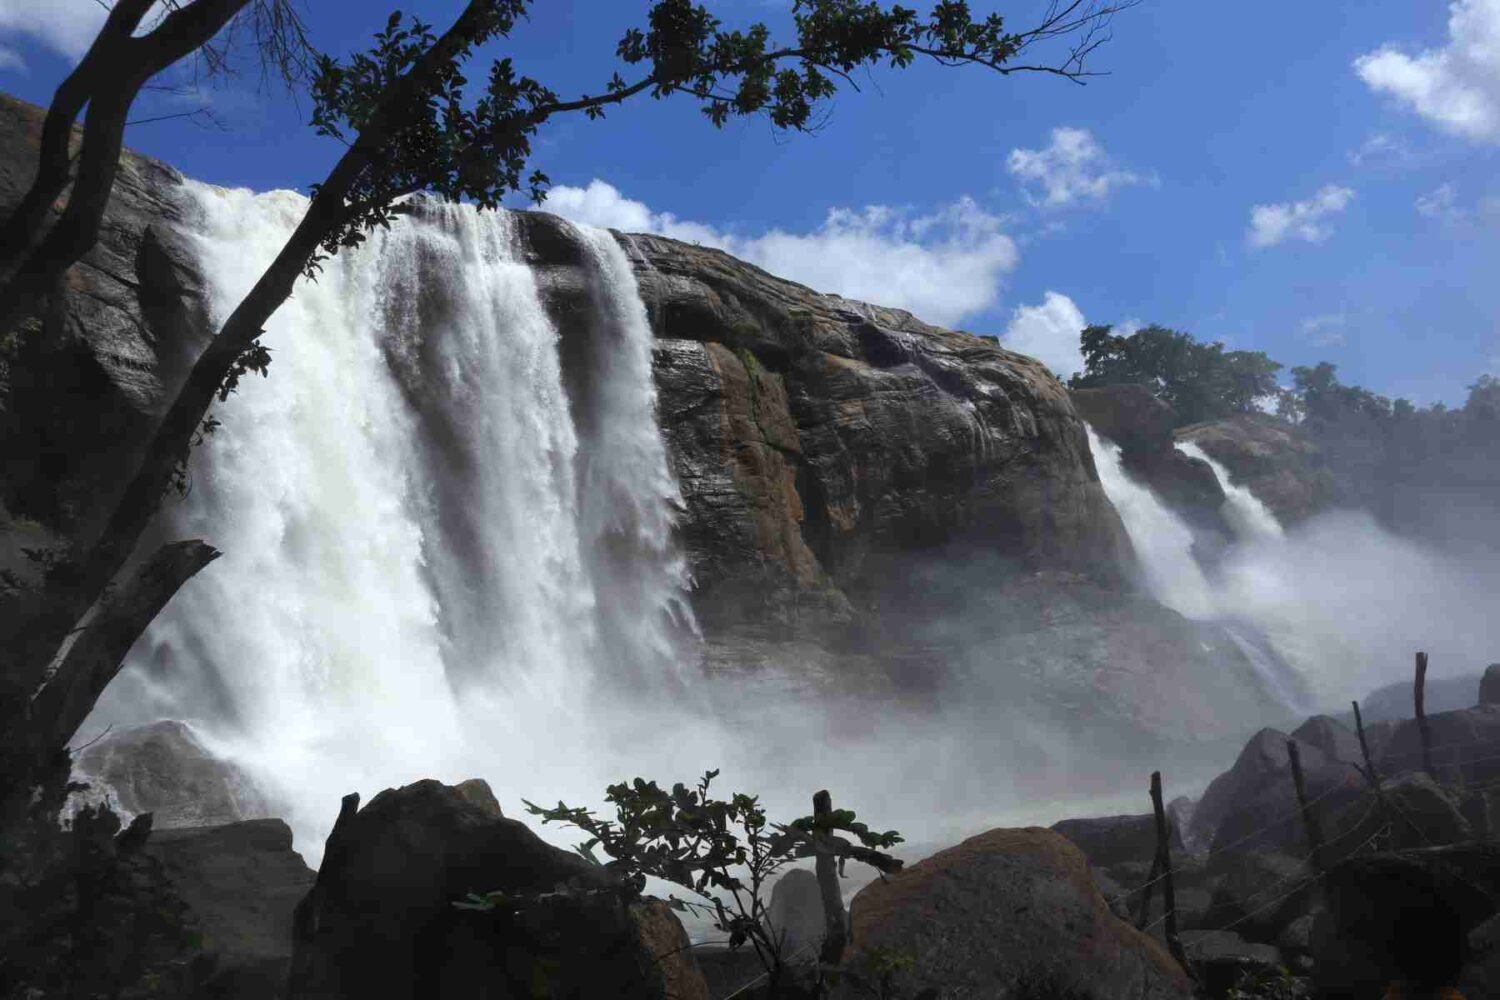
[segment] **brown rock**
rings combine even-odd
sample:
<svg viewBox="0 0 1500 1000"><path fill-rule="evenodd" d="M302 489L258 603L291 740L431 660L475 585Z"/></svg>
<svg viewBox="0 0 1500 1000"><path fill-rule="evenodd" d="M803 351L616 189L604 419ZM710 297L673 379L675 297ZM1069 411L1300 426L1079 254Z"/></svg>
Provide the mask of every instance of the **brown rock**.
<svg viewBox="0 0 1500 1000"><path fill-rule="evenodd" d="M923 860L888 879L871 883L855 897L851 910L852 940L844 959L856 969L886 949L907 953L915 963L901 986L914 992L932 987L948 998L993 998L1017 989L1084 998L1185 998L1193 995L1189 981L1162 946L1113 916L1093 885L1083 853L1058 834L1037 828L992 830Z"/></svg>

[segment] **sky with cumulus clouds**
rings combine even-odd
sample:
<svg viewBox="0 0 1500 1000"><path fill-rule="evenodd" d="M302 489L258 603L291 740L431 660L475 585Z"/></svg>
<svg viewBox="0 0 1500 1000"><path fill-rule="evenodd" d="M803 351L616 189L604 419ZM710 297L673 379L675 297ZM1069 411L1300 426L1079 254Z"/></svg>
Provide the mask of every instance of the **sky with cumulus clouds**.
<svg viewBox="0 0 1500 1000"><path fill-rule="evenodd" d="M1346 380L1419 402L1459 402L1474 377L1500 364L1500 0L1347 5L1271 0L1254 6L1150 0L1120 15L1090 68L1108 73L1080 86L1052 77L927 66L856 74L816 135L778 135L762 120L735 121L717 134L688 101L639 99L597 122L561 119L543 127L535 161L555 182L547 208L586 222L711 244L816 289L909 309L930 322L994 335L1065 374L1078 366L1077 331L1083 323L1163 324L1294 364L1333 360ZM333 161L338 149L306 128L307 104L264 86L248 67L238 80L205 86L180 73L140 101L139 119L211 109L214 114L132 125L128 143L214 184L307 189ZM614 43L648 8L645 0L547 0L504 50L492 45L481 59L514 52L518 67L564 93L597 93L613 71ZM100 0L0 0L0 88L41 103L84 50L104 14ZM308 0L313 43L336 54L364 47L388 10L363 0ZM709 6L731 26L764 19L775 31L789 24L787 0L710 0ZM975 3L976 14L1000 9L1016 27L1036 18L1045 0ZM401 6L443 26L462 8L461 0L410 0Z"/></svg>

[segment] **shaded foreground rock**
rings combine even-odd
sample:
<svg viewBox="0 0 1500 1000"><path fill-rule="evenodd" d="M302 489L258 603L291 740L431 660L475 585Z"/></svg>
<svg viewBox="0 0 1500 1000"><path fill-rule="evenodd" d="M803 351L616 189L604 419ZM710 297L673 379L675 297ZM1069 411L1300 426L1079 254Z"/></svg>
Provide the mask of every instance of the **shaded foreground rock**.
<svg viewBox="0 0 1500 1000"><path fill-rule="evenodd" d="M854 968L868 967L885 948L909 955L914 964L899 986L913 993L932 987L944 998L993 998L1014 990L1098 1000L1113 998L1144 1000L1191 997L1190 983L1162 946L1115 917L1092 884L1083 853L1059 834L1038 828L992 830L932 856L883 881L872 882L855 897L851 909L852 940L844 958ZM848 997L863 995L845 984L835 996Z"/></svg>
<svg viewBox="0 0 1500 1000"><path fill-rule="evenodd" d="M205 828L153 831L144 852L159 862L169 888L188 906L188 923L197 933L212 970L201 987L203 997L242 1000L268 1000L284 996L292 949L292 922L295 907L311 887L315 876L292 846L292 833L280 819L263 819Z"/></svg>
<svg viewBox="0 0 1500 1000"><path fill-rule="evenodd" d="M1455 984L1468 958L1470 932L1496 913L1500 887L1500 844L1473 844L1374 854L1347 859L1330 869L1325 879L1326 910L1313 927L1314 979L1327 997L1353 999L1380 994L1390 980L1405 980L1431 987Z"/></svg>
<svg viewBox="0 0 1500 1000"><path fill-rule="evenodd" d="M705 988L675 916L659 900L624 904L615 877L581 858L544 843L523 823L497 816L467 782L465 791L430 780L382 792L361 810L349 795L330 838L316 884L296 910L290 996L296 1000L333 1000L337 998L530 998L538 988L550 998L664 998L671 983L674 996L702 997ZM499 890L515 899L483 913L454 907L469 894Z"/></svg>

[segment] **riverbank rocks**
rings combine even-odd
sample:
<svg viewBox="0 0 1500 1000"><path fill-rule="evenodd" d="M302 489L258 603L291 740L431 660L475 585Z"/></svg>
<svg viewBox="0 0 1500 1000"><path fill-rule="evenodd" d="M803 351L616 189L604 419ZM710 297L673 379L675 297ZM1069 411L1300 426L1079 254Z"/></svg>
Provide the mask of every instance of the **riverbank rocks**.
<svg viewBox="0 0 1500 1000"><path fill-rule="evenodd" d="M602 868L544 842L521 822L501 817L472 783L458 789L429 780L382 792L361 810L356 796L348 796L329 839L316 883L296 910L290 993L291 1000L387 1000L533 996L536 988L549 997L664 999L670 982L677 995L700 996L702 981L681 934L670 929L677 918L658 901L623 902L619 882ZM470 895L498 891L507 895L493 910L473 911L454 907Z"/></svg>
<svg viewBox="0 0 1500 1000"><path fill-rule="evenodd" d="M1060 834L1038 828L992 830L940 852L860 891L851 905L851 941L845 954L846 966L866 970L895 958L910 963L897 985L912 994L931 988L941 997L963 1000L1003 996L1058 995L1090 1000L1164 1000L1191 997L1190 983L1162 946L1115 917L1092 884L1084 854ZM848 983L835 995L850 998L864 994Z"/></svg>

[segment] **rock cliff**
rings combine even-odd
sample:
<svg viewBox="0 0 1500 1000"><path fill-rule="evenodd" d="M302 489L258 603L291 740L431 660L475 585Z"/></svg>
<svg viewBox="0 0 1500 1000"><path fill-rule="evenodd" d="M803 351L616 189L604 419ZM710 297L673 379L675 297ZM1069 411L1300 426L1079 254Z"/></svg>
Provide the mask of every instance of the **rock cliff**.
<svg viewBox="0 0 1500 1000"><path fill-rule="evenodd" d="M1234 645L1130 590L1130 542L1098 479L1081 420L1068 393L1042 365L983 338L928 325L907 313L817 293L715 251L657 237L617 235L632 262L654 328L659 415L683 498L678 533L694 579L693 602L710 670L775 667L847 689L856 677L928 689L951 668L1015 680L1011 694L1051 698L1056 725L1120 724L1122 737L1177 720L1168 739L1218 737L1235 731L1242 713L1268 705ZM171 193L181 176L163 164L127 152L100 244L73 273L39 336L26 336L10 354L10 384L0 389L0 452L6 459L0 494L0 568L27 569L18 549L88 535L144 441L186 365L210 334L199 273L189 249L192 223ZM569 225L542 212L517 215L538 283L561 331L563 368L580 348L569 318L585 306L581 250ZM16 199L28 178L41 111L9 98L0 103L0 210Z"/></svg>
<svg viewBox="0 0 1500 1000"><path fill-rule="evenodd" d="M1338 496L1337 486L1317 445L1293 425L1269 414L1247 414L1178 429L1176 438L1197 444L1203 451L1227 468L1232 476L1272 510L1283 525L1294 525L1333 505Z"/></svg>

